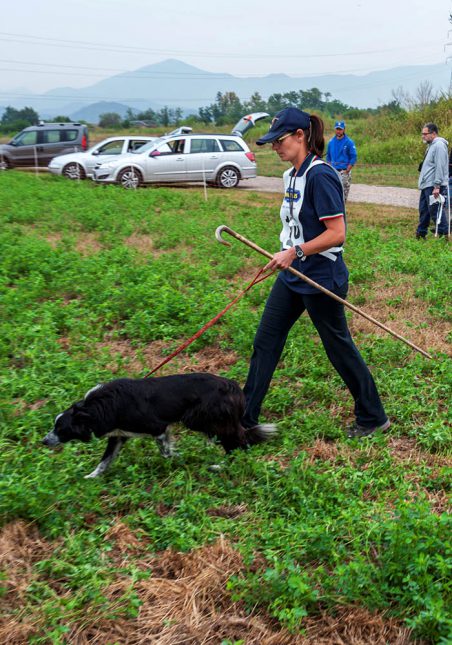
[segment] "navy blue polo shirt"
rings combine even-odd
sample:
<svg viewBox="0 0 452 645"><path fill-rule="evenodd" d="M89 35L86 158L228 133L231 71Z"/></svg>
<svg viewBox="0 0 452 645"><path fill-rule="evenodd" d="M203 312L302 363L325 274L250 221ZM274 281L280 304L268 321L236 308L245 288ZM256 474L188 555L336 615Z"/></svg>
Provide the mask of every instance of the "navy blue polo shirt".
<svg viewBox="0 0 452 645"><path fill-rule="evenodd" d="M294 168L288 170L284 173L285 193L280 213L283 226L281 234L281 245L283 249L312 240L326 230L325 221L332 218L345 217L342 183L336 171L327 163L318 163L319 159L310 153L296 174ZM320 254L309 255L303 262L296 257L291 266L327 289L332 290L343 285L348 280L348 271L342 256L342 252L334 252L335 261ZM283 280L292 290L305 294L320 293L318 289L309 285L286 270L279 272L278 279Z"/></svg>

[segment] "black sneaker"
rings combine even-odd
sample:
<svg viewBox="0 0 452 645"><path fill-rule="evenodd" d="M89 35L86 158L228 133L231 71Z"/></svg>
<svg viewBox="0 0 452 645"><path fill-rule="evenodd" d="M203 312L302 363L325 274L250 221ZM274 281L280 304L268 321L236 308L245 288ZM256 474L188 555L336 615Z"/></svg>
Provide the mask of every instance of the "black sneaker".
<svg viewBox="0 0 452 645"><path fill-rule="evenodd" d="M426 235L425 234L423 235L419 233L416 233L415 235L416 239L420 239L424 240L426 239Z"/></svg>
<svg viewBox="0 0 452 645"><path fill-rule="evenodd" d="M347 428L346 434L348 438L355 438L366 437L371 435L380 430L380 431L384 432L389 429L391 423L388 419L385 423L380 426L369 428L364 427L355 422L351 426Z"/></svg>

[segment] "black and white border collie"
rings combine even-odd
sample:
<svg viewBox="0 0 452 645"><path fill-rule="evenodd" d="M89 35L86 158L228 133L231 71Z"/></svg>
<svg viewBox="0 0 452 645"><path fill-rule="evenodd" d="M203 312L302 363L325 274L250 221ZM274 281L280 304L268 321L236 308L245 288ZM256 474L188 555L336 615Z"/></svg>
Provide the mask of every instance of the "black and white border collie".
<svg viewBox="0 0 452 645"><path fill-rule="evenodd" d="M210 438L217 438L227 453L237 448L244 449L272 438L277 430L275 425L259 425L247 430L241 424L245 406L244 394L235 381L206 373L188 373L188 374L142 379L120 378L104 384L100 384L88 391L83 400L77 402L56 417L54 429L45 436L42 443L52 448L72 440L90 441L93 435L99 438L108 438L108 443L99 465L85 478L93 478L104 473L117 456L128 439L140 436L150 436L155 438L163 457L171 457L174 453L169 428L170 424L180 423L192 430L202 432Z"/></svg>

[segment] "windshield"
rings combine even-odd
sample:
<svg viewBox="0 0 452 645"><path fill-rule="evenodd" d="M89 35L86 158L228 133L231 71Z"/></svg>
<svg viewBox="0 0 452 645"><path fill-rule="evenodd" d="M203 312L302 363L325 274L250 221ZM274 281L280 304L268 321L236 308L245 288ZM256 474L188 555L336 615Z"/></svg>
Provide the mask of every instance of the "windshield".
<svg viewBox="0 0 452 645"><path fill-rule="evenodd" d="M146 143L132 152L132 154L140 154L152 149L157 146L164 140L162 138L158 138L151 141L150 141Z"/></svg>

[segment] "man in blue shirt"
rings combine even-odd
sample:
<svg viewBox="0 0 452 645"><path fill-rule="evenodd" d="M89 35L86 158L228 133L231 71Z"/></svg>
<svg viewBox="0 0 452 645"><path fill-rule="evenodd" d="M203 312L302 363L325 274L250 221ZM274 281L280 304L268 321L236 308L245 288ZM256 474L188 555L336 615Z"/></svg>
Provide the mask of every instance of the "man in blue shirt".
<svg viewBox="0 0 452 645"><path fill-rule="evenodd" d="M357 153L355 144L352 139L345 134L345 121L337 121L335 124L335 135L328 143L326 160L340 173L344 192L344 201L347 201L351 182L351 171L357 160Z"/></svg>

